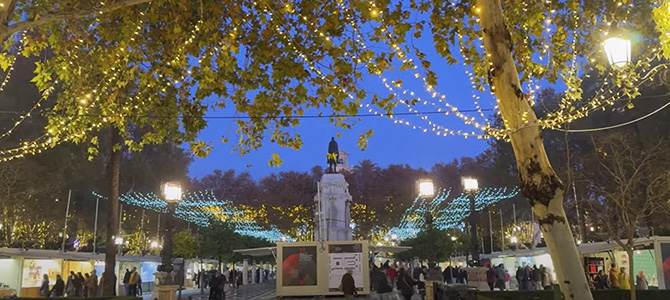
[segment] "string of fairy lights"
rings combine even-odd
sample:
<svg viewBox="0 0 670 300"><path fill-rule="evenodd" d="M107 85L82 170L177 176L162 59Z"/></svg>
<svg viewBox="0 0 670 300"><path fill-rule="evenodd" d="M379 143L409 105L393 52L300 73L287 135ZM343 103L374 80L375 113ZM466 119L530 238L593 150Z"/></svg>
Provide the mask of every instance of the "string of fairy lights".
<svg viewBox="0 0 670 300"><path fill-rule="evenodd" d="M233 226L235 232L242 235L249 236L274 242L282 240L289 241L293 241L294 239L283 234L275 227L265 228L259 225L250 216L248 212L240 208L230 201L219 200L214 194L212 190L185 193L182 201L177 204L175 211L175 216L183 221L195 224L202 227L210 227L213 220L223 221ZM123 194L119 198L119 202L164 214L168 212L167 208L168 204L157 195L153 193L134 193ZM106 199L107 198L97 193L93 192L94 197Z"/></svg>
<svg viewBox="0 0 670 300"><path fill-rule="evenodd" d="M210 227L214 220L223 221L233 226L235 233L275 242L280 240L293 241L294 239L283 234L274 226L266 227L258 225L249 212L239 207L230 201L220 200L215 196L212 190L185 193L182 201L177 204L175 211L175 216L184 221L203 227ZM451 190L441 189L432 200L428 200L417 197L412 204L404 213L398 226L392 228L385 236L400 240L415 237L426 225L426 214L430 212L433 217L433 225L436 229L443 230L464 227L463 221L470 216L470 196L464 193L449 201ZM139 193L133 192L119 196L119 202L164 214L168 212L167 203L154 193ZM475 211L480 211L491 205L516 196L519 192L518 188L482 188L475 196ZM93 196L103 199L108 198L93 191Z"/></svg>
<svg viewBox="0 0 670 300"><path fill-rule="evenodd" d="M64 135L59 131L68 125L62 120L58 127L49 128L46 134L32 141L25 141L15 148L0 150L0 162L5 162L31 155L37 154L43 151L56 146L62 143L76 139L80 140L88 133L108 125L109 120L103 118L102 122L90 125L88 128ZM99 102L101 94L112 84L121 77L122 68L112 67L107 70L103 70L104 77L93 90L88 93L83 93L79 101L81 112L77 117L85 116ZM40 106L42 101L48 98L50 94L55 90L54 86L59 83L56 79L51 87L47 88L43 93L42 98L25 114L21 116L14 126L0 136L2 138L10 134ZM194 27L185 43L180 49L180 53L184 53L184 47L193 41L196 35L201 29L202 19ZM163 92L168 87L172 85L176 86L188 76L190 71L186 74L182 74L180 79L172 81L166 78L164 83ZM117 50L116 56L121 62L125 56L126 61L131 53L121 46ZM145 18L138 18L133 35L138 36L142 33L142 24ZM142 98L142 92L130 98L144 104ZM70 116L70 122L80 121ZM129 107L123 107L123 111L129 111ZM143 17L146 11L139 13ZM158 78L164 78L160 73ZM130 39L135 42L135 37ZM100 21L98 16L96 22Z"/></svg>
<svg viewBox="0 0 670 300"><path fill-rule="evenodd" d="M381 22L374 22L387 38L382 39L412 74L414 78L420 80L428 97L423 98L403 87L404 83L399 80L391 80L379 70L376 74L382 81L385 88L398 100L394 103L419 117L427 126L418 125L399 117L392 112L379 112L373 105L360 103L360 107L375 115L387 117L395 123L402 124L423 132L431 132L439 136L448 136L457 135L482 139L494 138L508 140L509 131L520 128L493 128L480 105L481 97L476 93L475 72L465 68L466 75L470 81L475 110L484 121L478 121L472 116L466 114L447 101L446 95L442 94L431 84L427 75L431 71L423 64L415 64L410 55L411 51L405 51L393 37L391 28L383 21L385 17L373 1L368 1L371 16ZM631 76L630 80L636 85L631 88L635 91L642 83L653 79L653 75L669 67L666 65L651 67L662 51L654 48L649 55L643 55L631 72L620 72L610 71L593 98L575 109L578 98L574 96L576 91L570 86L561 100L560 109L530 124L525 115L521 116L525 126L537 125L546 129L555 129L580 118L586 117L592 112L612 105L627 92L631 90L614 86L613 82L623 76ZM80 131L65 133L52 129L45 135L31 141L23 142L15 148L0 150L0 163L29 155L35 154L69 140L80 139L89 132L105 126L109 120L105 120ZM540 72L551 67L551 53L548 42L551 38L556 11L551 1L547 0L543 2L545 7L545 28L541 37ZM426 105L436 108L445 115L453 115L460 119L464 124L473 126L476 130L452 130L432 120L418 109L416 105ZM275 28L281 37L285 39L296 53L323 82L330 83L323 72L297 47L301 44L292 41L289 35L290 29L283 29L275 23ZM354 19L355 11L339 0L337 5L347 18L355 35L352 39L361 50L370 50ZM304 22L327 43L333 40L319 25L288 5L284 12L294 15ZM576 58L577 29L573 30L570 48L572 56L567 73L568 78L578 76ZM97 102L104 87L86 94L82 99L83 113ZM173 60L184 59L184 47L194 40L202 25L202 19L195 26ZM528 100L532 105L540 86L531 74L527 82ZM172 86L178 86L190 73L190 71L179 78L164 78L160 73L159 78L163 79L163 91ZM113 68L104 72L110 76L104 82L105 87L119 79L122 68ZM40 102L17 121L11 129L0 135L0 139L10 134L39 106ZM9 80L16 61L15 56L0 87L0 92ZM621 3L617 4L627 12L621 23L625 23L633 3ZM222 45L199 57L199 61L223 49ZM354 61L362 62L352 49L344 54ZM270 15L271 22L274 12L254 2L258 9ZM569 16L577 28L580 18L579 13L573 13ZM134 35L141 34L143 18L139 18ZM357 101L356 97L344 88L339 88L350 100ZM483 49L482 37L472 42L474 46ZM118 57L128 57L128 51L120 47ZM131 98L143 103L140 92ZM419 65L423 66L425 75L420 74ZM472 18L479 22L478 14L473 14ZM52 91L47 90L42 100ZM458 38L462 41L464 37L458 33ZM527 10L527 4L523 3L523 9ZM463 53L462 43L458 50ZM421 58L418 53L414 53L415 57ZM503 124L507 125L507 120L503 119ZM68 124L59 124L66 128ZM101 22L98 17L94 22Z"/></svg>
<svg viewBox="0 0 670 300"><path fill-rule="evenodd" d="M426 216L429 212L433 219L433 227L439 230L456 229L463 229L464 225L464 220L470 216L470 196L464 193L448 202L451 191L443 189L431 199L426 199L419 197L415 199L411 206L407 208L398 226L391 228L385 237L400 240L416 237L418 233L426 228ZM510 189L505 187L495 188L486 187L479 190L475 197L475 211L480 211L491 205L495 204L503 200L515 197L519 193L519 189L515 187Z"/></svg>

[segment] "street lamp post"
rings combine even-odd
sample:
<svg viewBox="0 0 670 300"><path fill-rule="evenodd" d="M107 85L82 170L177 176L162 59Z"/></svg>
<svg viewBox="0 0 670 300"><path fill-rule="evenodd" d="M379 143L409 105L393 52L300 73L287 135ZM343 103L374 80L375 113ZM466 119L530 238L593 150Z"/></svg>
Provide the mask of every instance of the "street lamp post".
<svg viewBox="0 0 670 300"><path fill-rule="evenodd" d="M162 185L162 193L164 198L167 203L168 211L166 215L163 245L161 255L161 265L157 268L157 272L155 273L157 284L151 295L151 299L166 300L174 300L176 297L176 292L179 287L178 283L175 279L176 274L172 265L173 251L173 238L174 216L177 204L182 200L182 189L179 183L168 182Z"/></svg>
<svg viewBox="0 0 670 300"><path fill-rule="evenodd" d="M172 240L173 236L174 219L174 215L177 204L181 201L182 195L182 191L181 186L177 183L165 183L162 187L162 192L168 207L168 211L166 216L164 242L161 258L161 264L158 268L159 272L171 273L174 269L172 262L173 244Z"/></svg>
<svg viewBox="0 0 670 300"><path fill-rule="evenodd" d="M474 178L466 177L462 178L463 188L465 192L468 196L470 201L470 229L471 241L470 245L472 260L478 263L480 256L479 241L477 229L478 219L478 214L476 213L475 198L478 192L479 188L478 184L478 180Z"/></svg>
<svg viewBox="0 0 670 300"><path fill-rule="evenodd" d="M428 205L434 196L435 192L433 181L430 179L420 179L418 182L418 187L419 197L425 199L426 203L426 207L430 207ZM429 248L429 255L428 258L430 263L436 261L435 249L433 233L433 220L432 213L428 209L425 213L425 217L428 233L429 240L430 240L428 244Z"/></svg>

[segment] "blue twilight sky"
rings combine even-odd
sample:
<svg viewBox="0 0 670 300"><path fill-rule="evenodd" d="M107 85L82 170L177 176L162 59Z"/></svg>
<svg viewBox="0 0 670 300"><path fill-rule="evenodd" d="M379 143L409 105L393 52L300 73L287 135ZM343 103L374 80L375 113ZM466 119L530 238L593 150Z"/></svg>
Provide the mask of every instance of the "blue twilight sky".
<svg viewBox="0 0 670 300"><path fill-rule="evenodd" d="M209 125L201 134L201 139L214 145L214 149L207 158L194 160L190 168L190 176L199 178L208 174L217 169L225 170L233 169L238 172L249 171L256 180L267 174L282 171L308 171L315 165L325 166L327 148L330 138L341 132L343 137L337 139L341 150L349 152L349 164L354 165L364 159L370 159L381 166L392 164L407 164L416 168L429 168L436 163L449 161L466 156L476 156L488 147L487 141L459 136L438 136L430 130L431 125L420 117L426 117L433 122L454 131L461 130L471 132L476 130L473 126L467 125L454 115L432 114L420 116L413 115L397 117L404 121L427 128L427 132L397 123L385 117L365 117L350 130L345 130L331 125L327 118L319 119L303 119L295 130L302 135L304 145L299 151L277 146L266 141L260 149L244 156L233 153L231 144L221 144L221 138L225 134L232 143L238 140L234 135L236 127L230 119L209 119ZM448 65L445 60L436 53L433 47L432 37L429 32L424 32L423 38L412 40L413 45L421 49L432 63L431 69L437 73L439 83L435 90L446 96L446 101L462 110L471 110L476 108L473 101L473 90L465 68L462 64ZM450 110L444 104L437 101L426 89L422 80L415 77L414 71L386 71L382 76L390 80L402 80L404 84L396 93L402 96L403 89L413 92L424 100L430 100L429 104L420 103L412 108L420 112L431 112ZM370 92L377 93L384 98L389 93L380 76L371 75L364 78L360 84ZM490 109L495 108L495 98L487 91L474 93L481 98L479 102L481 108ZM363 152L357 145L358 136L369 129L375 130L373 136L369 139L368 148ZM283 165L277 168L272 168L267 165L272 153L278 153L283 160ZM230 109L209 111L209 116L231 116L235 113ZM403 105L399 105L395 108L394 113L408 113L408 108ZM486 120L477 112L467 113L483 124ZM319 114L317 110L308 110L305 114L310 115ZM359 114L369 114L368 108L361 108ZM386 49L386 45L365 45ZM418 71L423 77L425 70L419 66ZM416 57L410 54L416 64L420 65ZM459 49L455 48L452 53L459 54ZM408 95L400 99L412 99ZM490 111L485 113L486 118L490 116ZM322 111L327 116L330 111ZM369 98L362 103L369 103Z"/></svg>

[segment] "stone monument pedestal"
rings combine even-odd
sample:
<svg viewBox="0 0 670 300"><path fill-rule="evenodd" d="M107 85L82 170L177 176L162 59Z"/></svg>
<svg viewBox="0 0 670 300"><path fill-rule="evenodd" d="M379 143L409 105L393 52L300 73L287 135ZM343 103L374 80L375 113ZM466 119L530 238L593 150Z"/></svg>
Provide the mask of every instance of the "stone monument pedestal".
<svg viewBox="0 0 670 300"><path fill-rule="evenodd" d="M164 272L154 272L155 280L155 286L152 292L150 300L156 299L161 300L176 300L176 293L179 288L179 285L174 283L177 272L172 272L168 273Z"/></svg>
<svg viewBox="0 0 670 300"><path fill-rule="evenodd" d="M350 227L350 210L352 202L352 197L349 193L348 188L348 184L342 174L336 173L325 173L318 184L318 193L315 197L316 206L315 215L315 222L314 241L352 241L352 230Z"/></svg>

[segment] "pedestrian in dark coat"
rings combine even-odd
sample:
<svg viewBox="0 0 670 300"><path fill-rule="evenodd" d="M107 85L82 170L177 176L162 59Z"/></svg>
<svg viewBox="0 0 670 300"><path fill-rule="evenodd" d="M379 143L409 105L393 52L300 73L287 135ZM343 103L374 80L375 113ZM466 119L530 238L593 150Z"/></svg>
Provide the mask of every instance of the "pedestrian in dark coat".
<svg viewBox="0 0 670 300"><path fill-rule="evenodd" d="M450 265L444 270L443 275L445 282L446 283L451 284L455 283L453 281L453 269L451 265Z"/></svg>
<svg viewBox="0 0 670 300"><path fill-rule="evenodd" d="M414 287L413 287L416 283L404 268L401 268L398 274L397 278L396 285L402 296L407 300L411 300L411 298L414 293Z"/></svg>
<svg viewBox="0 0 670 300"><path fill-rule="evenodd" d="M48 297L49 295L50 290L49 289L49 279L47 274L44 274L43 276L43 280L41 286L39 290L39 295L42 297Z"/></svg>
<svg viewBox="0 0 670 300"><path fill-rule="evenodd" d="M376 270L375 271L374 280L377 294L384 294L392 292L393 290L392 286L389 283L390 280L387 275L387 270L385 269L378 269Z"/></svg>
<svg viewBox="0 0 670 300"><path fill-rule="evenodd" d="M351 270L347 270L347 271L342 277L341 281L342 291L344 295L346 300L351 300L357 293L354 279L352 275L353 271Z"/></svg>
<svg viewBox="0 0 670 300"><path fill-rule="evenodd" d="M60 275L57 275L57 277L56 282L51 291L54 297L63 297L64 295L65 284Z"/></svg>
<svg viewBox="0 0 670 300"><path fill-rule="evenodd" d="M218 272L215 271L214 275L212 277L209 282L210 289L210 293L209 300L221 300L222 298L222 285L223 283Z"/></svg>

